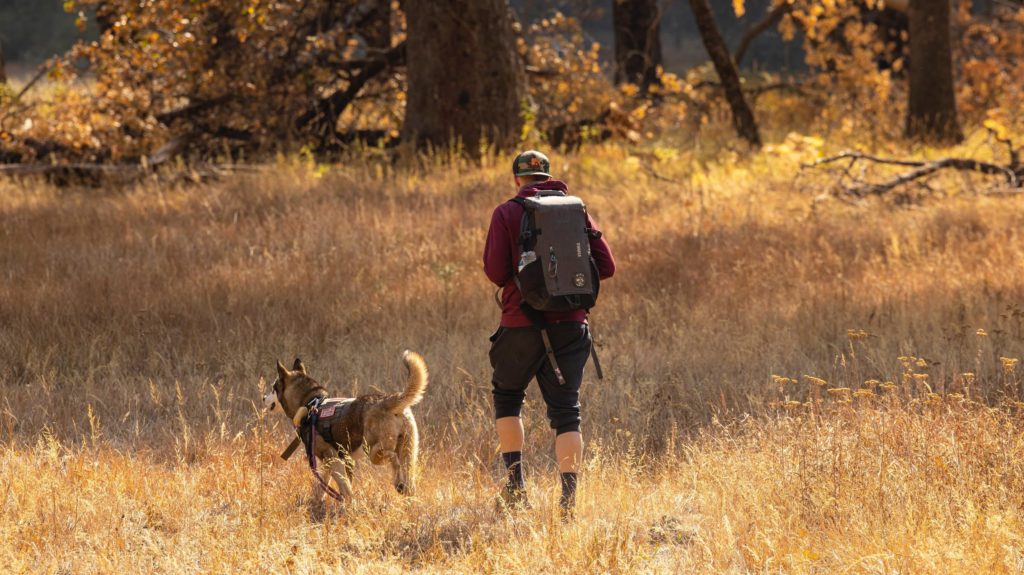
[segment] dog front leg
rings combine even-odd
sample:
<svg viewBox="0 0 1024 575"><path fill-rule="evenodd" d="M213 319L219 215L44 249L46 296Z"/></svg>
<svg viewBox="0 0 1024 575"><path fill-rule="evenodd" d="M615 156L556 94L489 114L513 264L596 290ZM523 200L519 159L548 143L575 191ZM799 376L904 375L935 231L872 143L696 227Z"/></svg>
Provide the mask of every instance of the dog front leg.
<svg viewBox="0 0 1024 575"><path fill-rule="evenodd" d="M342 497L343 503L347 503L351 501L353 492L349 478L351 472L350 467L339 455L330 459L326 462L330 472L330 479L333 480L334 486Z"/></svg>
<svg viewBox="0 0 1024 575"><path fill-rule="evenodd" d="M317 481L312 486L310 509L310 515L313 521L322 521L326 515L326 503L325 499L326 495Z"/></svg>

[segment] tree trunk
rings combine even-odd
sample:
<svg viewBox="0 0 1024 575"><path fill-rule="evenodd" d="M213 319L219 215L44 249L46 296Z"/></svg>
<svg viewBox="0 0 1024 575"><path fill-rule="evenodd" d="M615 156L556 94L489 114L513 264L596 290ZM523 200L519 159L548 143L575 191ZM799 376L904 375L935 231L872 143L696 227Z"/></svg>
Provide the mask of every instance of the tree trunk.
<svg viewBox="0 0 1024 575"><path fill-rule="evenodd" d="M923 140L951 143L960 142L963 138L957 119L952 62L952 51L950 34L951 18L949 0L910 0L909 6L910 42L909 75L909 97L906 130L907 137Z"/></svg>
<svg viewBox="0 0 1024 575"><path fill-rule="evenodd" d="M705 47L721 80L727 101L732 111L733 123L738 135L757 149L762 145L757 124L751 109L745 100L737 71L727 46L716 25L713 14L707 0L690 0L689 2Z"/></svg>
<svg viewBox="0 0 1024 575"><path fill-rule="evenodd" d="M2 41L0 41L0 85L7 83L7 78L5 68L5 61L3 51Z"/></svg>
<svg viewBox="0 0 1024 575"><path fill-rule="evenodd" d="M662 54L660 36L661 11L657 0L613 0L613 16L615 40L615 53L616 65L615 80L616 84L631 83L639 86L642 92L646 92L649 86L658 82L657 69L662 63Z"/></svg>
<svg viewBox="0 0 1024 575"><path fill-rule="evenodd" d="M424 145L445 146L459 141L471 156L479 156L481 142L485 140L505 150L518 143L522 125L521 106L527 95L525 72L515 49L515 38L507 0L404 0L407 23L407 55L408 83L406 116L402 139Z"/></svg>

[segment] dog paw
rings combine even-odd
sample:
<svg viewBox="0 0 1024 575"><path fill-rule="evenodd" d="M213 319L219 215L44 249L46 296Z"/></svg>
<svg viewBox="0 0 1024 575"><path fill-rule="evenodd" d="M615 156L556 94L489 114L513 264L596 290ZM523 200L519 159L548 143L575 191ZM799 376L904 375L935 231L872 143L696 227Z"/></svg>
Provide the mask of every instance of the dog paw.
<svg viewBox="0 0 1024 575"><path fill-rule="evenodd" d="M309 508L309 513L311 521L318 523L323 522L326 518L327 513L327 509L325 505L316 505Z"/></svg>

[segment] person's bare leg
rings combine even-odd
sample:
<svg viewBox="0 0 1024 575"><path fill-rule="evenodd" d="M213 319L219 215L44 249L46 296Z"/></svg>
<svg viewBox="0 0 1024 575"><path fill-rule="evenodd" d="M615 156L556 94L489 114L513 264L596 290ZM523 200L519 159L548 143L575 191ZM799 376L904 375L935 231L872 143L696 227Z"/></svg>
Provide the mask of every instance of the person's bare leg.
<svg viewBox="0 0 1024 575"><path fill-rule="evenodd" d="M507 471L507 481L503 496L504 506L509 507L525 504L525 480L522 467L522 452L525 436L521 418L516 416L496 418L496 426L502 458Z"/></svg>
<svg viewBox="0 0 1024 575"><path fill-rule="evenodd" d="M556 436L555 441L555 452L560 472L563 473L569 472L576 473L582 461L583 449L582 437L580 432L566 432Z"/></svg>
<svg viewBox="0 0 1024 575"><path fill-rule="evenodd" d="M524 430L521 418L516 415L511 417L504 417L496 419L496 425L501 453L516 452L521 452L524 444Z"/></svg>

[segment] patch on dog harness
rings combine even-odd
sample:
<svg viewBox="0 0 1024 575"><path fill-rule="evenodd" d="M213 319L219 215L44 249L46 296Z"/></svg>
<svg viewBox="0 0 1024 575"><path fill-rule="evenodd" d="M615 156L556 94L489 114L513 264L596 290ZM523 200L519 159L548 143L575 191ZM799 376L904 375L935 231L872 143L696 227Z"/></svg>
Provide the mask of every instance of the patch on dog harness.
<svg viewBox="0 0 1024 575"><path fill-rule="evenodd" d="M320 405L319 411L316 422L316 429L322 439L331 444L337 444L337 438L334 437L332 431L332 425L335 420L344 417L355 400L355 398L349 398L347 399L325 399Z"/></svg>
<svg viewBox="0 0 1024 575"><path fill-rule="evenodd" d="M324 402L320 409L319 418L321 421L343 415L351 404L355 401L353 397L348 399L340 400L329 399Z"/></svg>

